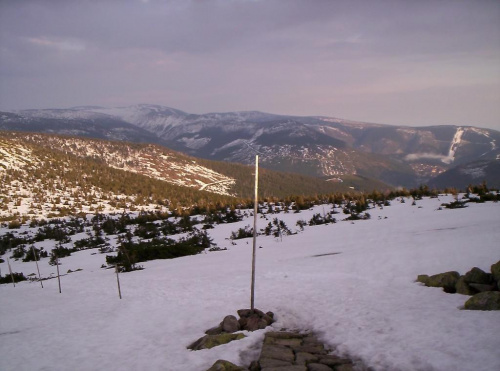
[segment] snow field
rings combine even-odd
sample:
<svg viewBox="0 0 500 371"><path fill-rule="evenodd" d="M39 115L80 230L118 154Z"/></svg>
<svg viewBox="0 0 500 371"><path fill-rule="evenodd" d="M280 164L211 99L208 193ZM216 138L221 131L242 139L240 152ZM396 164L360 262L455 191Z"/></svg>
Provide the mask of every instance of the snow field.
<svg viewBox="0 0 500 371"><path fill-rule="evenodd" d="M410 199L403 203L394 200L389 207L370 209L371 219L309 227L295 235L278 238L259 236L256 267L256 308L276 313L277 321L272 327L316 331L320 339L341 353L350 355L376 370L500 370L500 312L459 311L468 297L448 294L437 288L428 288L414 282L418 274L435 274L455 269L463 274L475 266L487 271L500 257L499 203L471 204L465 209L437 210L441 203L454 200L450 195L437 199L425 199L412 206ZM58 294L57 279L43 281L45 289L37 282L22 282L16 285L0 285L0 370L11 370L180 370L195 371L206 370L220 357L244 366L257 357L265 329L247 334L247 338L208 350L190 351L185 347L203 335L207 328L217 325L223 317L249 305L252 239L235 240L233 246L228 238L232 231L253 223L249 217L241 222L217 226L207 231L218 246L229 250L169 260L159 260L141 263L146 269L120 275L123 299L119 301L114 270L101 269L105 256L93 250L81 251L61 260L61 271L84 269L61 277L62 294ZM267 215L268 221L258 217L259 230L274 218L282 219L293 232L297 219L309 220L314 213L323 213L323 205L310 210L295 213ZM36 273L35 264L10 261L14 272ZM57 268L47 265L48 259L42 259L39 266L43 277L55 273ZM7 272L7 263L1 263L2 275ZM348 216L340 213L334 216L339 220Z"/></svg>

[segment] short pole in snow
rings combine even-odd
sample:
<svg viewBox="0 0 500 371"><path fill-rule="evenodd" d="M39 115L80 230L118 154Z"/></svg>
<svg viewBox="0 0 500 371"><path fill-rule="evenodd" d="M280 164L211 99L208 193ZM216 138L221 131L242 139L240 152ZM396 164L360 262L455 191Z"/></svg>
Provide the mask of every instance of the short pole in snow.
<svg viewBox="0 0 500 371"><path fill-rule="evenodd" d="M34 256L34 257L36 264L37 269L39 278L39 282L40 282L42 288L43 288L43 284L41 278L38 262L34 246L32 244L32 249Z"/></svg>
<svg viewBox="0 0 500 371"><path fill-rule="evenodd" d="M254 311L254 300L255 278L255 271L256 249L257 223L258 199L258 155L256 155L255 162L255 184L254 207L254 217L253 238L252 261L252 269L251 292L251 310Z"/></svg>
<svg viewBox="0 0 500 371"><path fill-rule="evenodd" d="M12 280L13 285L15 288L15 282L11 267L9 258L7 258L8 266L9 270Z"/></svg>
<svg viewBox="0 0 500 371"><path fill-rule="evenodd" d="M60 277L59 266L59 260L56 254L56 261L57 273L59 289L59 293L61 293L62 292L61 287Z"/></svg>
<svg viewBox="0 0 500 371"><path fill-rule="evenodd" d="M117 284L119 296L120 299L122 299L120 284L119 277L119 273L118 264L116 264L115 267L116 274L117 280Z"/></svg>

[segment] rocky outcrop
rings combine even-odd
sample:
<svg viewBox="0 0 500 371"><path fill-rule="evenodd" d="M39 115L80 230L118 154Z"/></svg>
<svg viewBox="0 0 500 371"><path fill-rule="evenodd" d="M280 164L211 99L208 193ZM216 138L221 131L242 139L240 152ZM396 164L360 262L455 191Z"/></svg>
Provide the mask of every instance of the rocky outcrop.
<svg viewBox="0 0 500 371"><path fill-rule="evenodd" d="M432 276L424 275L418 275L416 282L420 282L429 287L442 287L445 292L450 293L456 293L473 296L465 304L465 309L478 310L500 310L500 294L499 290L500 286L500 261L491 266L491 273L485 272L478 267L474 267L463 276L454 271L437 274Z"/></svg>

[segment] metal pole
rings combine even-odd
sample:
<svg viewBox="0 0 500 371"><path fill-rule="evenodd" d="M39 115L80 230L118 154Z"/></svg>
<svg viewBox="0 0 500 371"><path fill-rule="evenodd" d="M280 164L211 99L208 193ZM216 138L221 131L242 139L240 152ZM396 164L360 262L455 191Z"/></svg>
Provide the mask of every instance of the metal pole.
<svg viewBox="0 0 500 371"><path fill-rule="evenodd" d="M255 162L255 185L254 208L254 215L253 238L252 262L252 270L251 293L251 310L254 311L254 300L255 278L255 271L256 249L257 223L258 201L258 155L256 155Z"/></svg>
<svg viewBox="0 0 500 371"><path fill-rule="evenodd" d="M57 254L56 256L56 261L57 273L59 289L59 293L63 292L61 290L60 274L59 269L59 262Z"/></svg>
<svg viewBox="0 0 500 371"><path fill-rule="evenodd" d="M117 280L117 284L118 288L119 298L122 299L121 290L120 286L119 275L118 264L116 264L115 267L116 274Z"/></svg>
<svg viewBox="0 0 500 371"><path fill-rule="evenodd" d="M34 257L36 264L37 269L40 283L41 283L41 287L43 288L43 284L41 278L38 262L35 250L34 245L32 245L32 249L34 256Z"/></svg>
<svg viewBox="0 0 500 371"><path fill-rule="evenodd" d="M15 282L12 271L9 258L7 258L8 266L11 277L12 278L12 282L15 288Z"/></svg>

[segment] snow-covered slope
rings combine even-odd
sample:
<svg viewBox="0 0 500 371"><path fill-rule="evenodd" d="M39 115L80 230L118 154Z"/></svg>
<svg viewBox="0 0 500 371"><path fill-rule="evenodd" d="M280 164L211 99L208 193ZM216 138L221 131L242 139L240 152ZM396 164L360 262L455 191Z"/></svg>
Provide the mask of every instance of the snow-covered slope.
<svg viewBox="0 0 500 371"><path fill-rule="evenodd" d="M0 187L0 199L2 203L0 210L0 218L15 215L27 217L55 215L74 209L78 206L87 212L95 209L116 210L117 201L129 205L137 199L136 195L126 195L119 191L122 187L117 187L114 192L104 192L97 184L94 177L101 177L94 169L88 168L89 173L66 175L77 171L68 155L83 159L96 159L109 167L146 176L172 184L225 195L231 195L230 190L235 183L234 179L201 165L194 159L155 145L137 145L106 141L34 134L28 134L0 132L0 176L2 180Z"/></svg>
<svg viewBox="0 0 500 371"><path fill-rule="evenodd" d="M280 239L259 236L257 254L256 307L276 314L277 321L272 327L313 331L338 353L349 355L373 370L396 371L449 371L464 370L487 371L500 369L500 313L460 310L468 296L444 293L441 289L425 287L415 282L417 274L433 274L454 270L463 274L475 266L485 270L500 259L499 240L500 207L498 203L471 204L465 209L438 210L441 203L454 200L452 196L441 196L437 199L425 198L413 206L410 199L403 203L394 200L391 206L369 210L370 220L306 227L303 232ZM4 371L69 370L136 370L203 371L222 358L245 366L257 357L265 329L247 334L247 338L207 350L189 351L186 346L203 335L207 328L218 324L223 317L249 305L251 242L247 239L232 241L227 239L232 232L251 223L251 216L239 223L219 225L207 231L219 246L228 250L169 260L145 262L143 270L120 275L123 300L118 299L115 271L100 268L105 256L89 249L62 259L62 294L58 293L57 279L44 281L44 289L36 282L23 282L16 285L0 285L1 304L0 309L0 369ZM268 215L281 219L294 231L297 219L309 220L314 213L322 213L331 207L326 205L297 213ZM36 273L34 263L11 262L14 272ZM39 267L44 277L56 274L56 269L43 258ZM258 226L263 229L269 220L258 218ZM3 275L7 270L7 263L0 263Z"/></svg>

